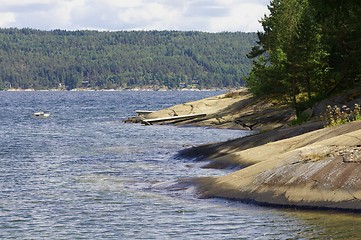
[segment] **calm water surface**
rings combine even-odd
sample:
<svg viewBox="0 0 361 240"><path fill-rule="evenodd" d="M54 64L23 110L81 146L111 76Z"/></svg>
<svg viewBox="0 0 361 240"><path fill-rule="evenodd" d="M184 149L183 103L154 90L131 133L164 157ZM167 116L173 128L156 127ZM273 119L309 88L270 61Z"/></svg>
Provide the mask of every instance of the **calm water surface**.
<svg viewBox="0 0 361 240"><path fill-rule="evenodd" d="M202 169L196 164L187 160L173 158L176 152L186 147L244 136L248 132L199 128L180 128L169 126L145 126L122 123L124 118L134 115L134 110L139 109L153 110L218 94L220 92L0 92L0 239L220 239L335 239L356 238L361 236L361 219L360 215L329 212L297 211L260 207L219 199L207 200L194 198L190 192L171 192L155 190L154 186L174 181L184 177L217 175L226 174L227 171ZM32 113L41 110L51 111L51 117L47 119L36 119L31 117Z"/></svg>

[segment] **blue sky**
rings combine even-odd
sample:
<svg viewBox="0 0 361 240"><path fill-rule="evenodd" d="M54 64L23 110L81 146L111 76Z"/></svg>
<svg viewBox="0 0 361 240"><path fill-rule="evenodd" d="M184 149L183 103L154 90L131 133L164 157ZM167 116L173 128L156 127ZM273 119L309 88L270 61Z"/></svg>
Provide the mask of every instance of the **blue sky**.
<svg viewBox="0 0 361 240"><path fill-rule="evenodd" d="M270 0L149 0L1 0L0 5L0 27L5 28L12 27L23 28L27 27L44 30L58 29L73 30L105 30L109 31L124 30L188 30L212 32L233 31L239 31L250 32L262 30L258 20L268 13L267 6Z"/></svg>

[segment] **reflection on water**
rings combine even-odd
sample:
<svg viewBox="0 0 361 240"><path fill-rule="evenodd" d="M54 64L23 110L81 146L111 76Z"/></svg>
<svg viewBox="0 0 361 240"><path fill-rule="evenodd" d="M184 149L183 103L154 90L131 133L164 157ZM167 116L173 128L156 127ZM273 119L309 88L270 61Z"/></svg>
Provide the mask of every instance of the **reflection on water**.
<svg viewBox="0 0 361 240"><path fill-rule="evenodd" d="M330 238L335 239L361 239L361 217L359 213L345 213L333 211L316 211L304 210L292 211L290 210L285 213L285 216L290 217L294 217L301 220L306 224L315 229L317 229L317 235L313 237L316 239L321 238L326 239Z"/></svg>

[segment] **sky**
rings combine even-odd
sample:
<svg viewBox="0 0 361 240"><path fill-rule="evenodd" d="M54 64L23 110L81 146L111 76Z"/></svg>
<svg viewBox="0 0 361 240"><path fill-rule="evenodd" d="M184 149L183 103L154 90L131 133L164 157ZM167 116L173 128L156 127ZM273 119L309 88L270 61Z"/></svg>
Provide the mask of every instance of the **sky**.
<svg viewBox="0 0 361 240"><path fill-rule="evenodd" d="M262 30L259 20L268 12L267 6L270 0L0 0L0 28L30 28L44 30L52 30L56 29L69 30L88 30L111 31L146 30L170 30L193 31L218 32L228 31L233 32L239 31L246 32L253 32Z"/></svg>

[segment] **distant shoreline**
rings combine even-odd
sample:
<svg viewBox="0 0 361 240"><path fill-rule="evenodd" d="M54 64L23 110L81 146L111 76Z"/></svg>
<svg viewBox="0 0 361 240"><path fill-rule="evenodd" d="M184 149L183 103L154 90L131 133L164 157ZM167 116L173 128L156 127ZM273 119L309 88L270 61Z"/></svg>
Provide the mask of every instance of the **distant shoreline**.
<svg viewBox="0 0 361 240"><path fill-rule="evenodd" d="M142 88L112 89L100 89L82 88L78 88L69 90L63 89L17 89L14 88L10 89L0 90L0 91L9 92L61 92L90 92L94 91L115 92L130 91L134 92L157 91L157 92L168 91L231 91L235 89L225 88L204 89L182 88L184 89L156 89Z"/></svg>

